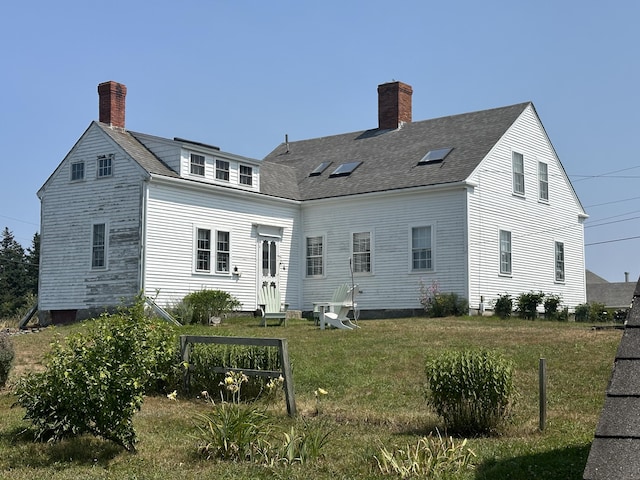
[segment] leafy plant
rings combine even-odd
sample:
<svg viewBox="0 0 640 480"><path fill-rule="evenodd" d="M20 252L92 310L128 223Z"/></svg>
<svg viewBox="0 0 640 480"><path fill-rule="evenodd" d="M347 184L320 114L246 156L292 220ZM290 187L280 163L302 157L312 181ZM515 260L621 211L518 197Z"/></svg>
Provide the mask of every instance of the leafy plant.
<svg viewBox="0 0 640 480"><path fill-rule="evenodd" d="M551 294L545 296L543 302L545 319L552 320L557 320L559 315L558 309L561 302L561 297L557 295Z"/></svg>
<svg viewBox="0 0 640 480"><path fill-rule="evenodd" d="M211 317L219 317L226 313L232 312L240 309L241 304L235 297L228 293L220 290L204 290L193 292L184 297L183 302L185 304L184 311L192 313L188 323L198 323L207 324Z"/></svg>
<svg viewBox="0 0 640 480"><path fill-rule="evenodd" d="M374 457L381 473L398 475L402 478L413 478L417 477L438 479L446 476L450 478L472 468L472 460L475 456L474 452L467 447L467 440L465 439L458 443L451 437L442 437L438 431L436 436L428 436L420 438L415 445L408 445L404 448L390 450L383 446L379 447L379 455Z"/></svg>
<svg viewBox="0 0 640 480"><path fill-rule="evenodd" d="M11 338L8 334L0 333L0 388L5 386L11 369L15 354Z"/></svg>
<svg viewBox="0 0 640 480"><path fill-rule="evenodd" d="M134 450L137 439L132 420L133 415L142 406L144 392L167 379L167 370L175 348L162 324L156 323L145 318L142 302L138 301L134 306L114 315L106 315L86 323L83 330L63 340L56 340L45 360L45 371L27 374L20 379L16 389L17 403L26 410L25 419L30 420L35 428L35 437L39 440L58 440L87 433L115 442L128 450Z"/></svg>
<svg viewBox="0 0 640 480"><path fill-rule="evenodd" d="M576 306L575 311L575 322L606 322L608 319L607 311L604 304L594 302L590 303L586 303Z"/></svg>
<svg viewBox="0 0 640 480"><path fill-rule="evenodd" d="M523 318L532 320L538 317L537 309L545 296L543 292L534 292L532 291L528 293L523 293L518 296L516 309L520 317Z"/></svg>
<svg viewBox="0 0 640 480"><path fill-rule="evenodd" d="M509 294L505 293L506 294L499 295L494 304L494 311L497 316L503 319L506 319L511 317L513 310L513 300Z"/></svg>
<svg viewBox="0 0 640 480"><path fill-rule="evenodd" d="M455 293L441 293L438 282L435 279L428 288L421 279L420 284L420 301L424 308L427 316L432 317L461 316L468 313L468 301L460 297Z"/></svg>
<svg viewBox="0 0 640 480"><path fill-rule="evenodd" d="M440 356L427 362L426 369L428 386L427 393L427 402L443 420L448 431L465 434L485 434L494 431L509 415L515 389L513 385L511 363L497 353L486 350L471 351L471 350L446 352Z"/></svg>

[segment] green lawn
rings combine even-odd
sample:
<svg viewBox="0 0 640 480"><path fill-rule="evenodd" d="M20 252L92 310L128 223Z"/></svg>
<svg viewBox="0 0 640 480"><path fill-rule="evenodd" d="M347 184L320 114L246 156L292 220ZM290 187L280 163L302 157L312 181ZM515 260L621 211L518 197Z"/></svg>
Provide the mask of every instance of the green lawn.
<svg viewBox="0 0 640 480"><path fill-rule="evenodd" d="M333 431L322 458L306 465L270 468L244 463L212 462L197 456L193 414L207 410L204 401L179 397L176 403L162 396L148 397L134 421L140 439L137 454L128 453L106 441L85 437L54 444L34 444L23 431L28 425L21 420L23 410L11 407L14 400L9 388L0 392L0 479L148 479L253 478L322 479L381 478L373 458L381 446L405 445L440 426L439 421L424 405L424 360L446 349L481 347L497 349L516 364L515 381L519 393L513 421L498 437L469 439L469 444L476 454L475 468L461 479L581 479L621 333L617 330L592 331L587 325L536 321L477 318L413 319L361 321L359 331L320 330L307 320L291 320L288 327L258 327L258 319L231 319L219 327L184 327L184 333L287 337L293 369L297 405L301 416L312 416L316 407L313 391L321 387L329 392L322 400L320 419ZM17 357L12 377L39 366L39 359L56 332L64 336L79 326L49 328L39 333L14 337ZM538 432L538 363L541 356L547 359L548 381L547 429ZM287 417L283 399L278 416L285 426L294 421Z"/></svg>

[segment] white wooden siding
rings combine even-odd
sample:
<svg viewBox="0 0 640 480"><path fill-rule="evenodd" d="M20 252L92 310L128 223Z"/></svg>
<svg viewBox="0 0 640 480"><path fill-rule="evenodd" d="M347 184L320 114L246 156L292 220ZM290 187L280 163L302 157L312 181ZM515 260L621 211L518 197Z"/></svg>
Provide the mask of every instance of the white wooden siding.
<svg viewBox="0 0 640 480"><path fill-rule="evenodd" d="M530 291L561 295L564 305L573 307L586 301L584 278L584 237L583 226L579 216L583 213L566 176L533 109L529 107L506 133L470 178L478 185L469 195L469 252L470 272L469 299L471 308L478 308L480 296L484 296L486 306L490 306L499 294L508 293L514 297ZM509 230L512 234L512 276L499 276L499 229ZM512 194L512 173L511 160L513 151L524 154L525 184L525 197ZM565 244L565 283L555 282L555 240ZM538 160L548 164L549 202L539 201Z"/></svg>
<svg viewBox="0 0 640 480"><path fill-rule="evenodd" d="M372 232L372 260L374 271L372 275L365 274L354 276L354 280L362 292L357 299L359 307L364 310L388 309L420 309L419 294L421 280L428 285L437 280L443 292L453 292L466 295L466 249L464 224L466 204L465 187L458 186L450 190L442 191L425 190L356 197L310 202L303 207L304 223L301 251L302 257L301 263L304 267L305 237L321 234L325 236L325 270L323 278L306 278L304 268L301 272L304 288L304 310L311 310L313 302L327 301L338 284L351 282L349 259L351 255L351 232ZM433 258L436 269L432 272L410 272L410 234L409 225L418 226L432 225L434 232Z"/></svg>
<svg viewBox="0 0 640 480"><path fill-rule="evenodd" d="M153 153L178 174L180 173L181 154L181 150L180 146L171 140L144 134L136 133L135 137L141 142Z"/></svg>
<svg viewBox="0 0 640 480"><path fill-rule="evenodd" d="M54 310L96 308L120 304L123 299L129 299L136 295L139 289L140 225L142 170L96 126L91 126L48 181L41 193L41 252L39 298L39 309L44 310ZM108 224L108 268L91 270L92 225L102 221ZM97 155L114 154L113 176L96 179ZM85 180L70 182L70 164L78 161L85 161Z"/></svg>
<svg viewBox="0 0 640 480"><path fill-rule="evenodd" d="M176 303L188 293L206 288L227 291L239 299L245 312L257 308L258 248L254 225L268 225L281 227L283 232L280 251L283 270L279 270L281 291L291 309L299 308L300 301L298 277L300 270L298 244L299 206L294 204L269 200L265 197L241 195L236 192L225 192L222 188L189 185L188 183L152 181L149 185L147 201L144 287L147 294L155 296L157 290L159 304L168 305ZM238 267L241 277L227 274L199 273L194 272L194 229L197 227L230 232L230 268Z"/></svg>

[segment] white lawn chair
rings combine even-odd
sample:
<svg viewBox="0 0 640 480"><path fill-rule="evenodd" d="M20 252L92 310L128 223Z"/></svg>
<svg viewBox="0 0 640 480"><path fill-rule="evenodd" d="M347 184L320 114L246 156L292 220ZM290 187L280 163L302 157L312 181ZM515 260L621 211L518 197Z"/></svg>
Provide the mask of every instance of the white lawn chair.
<svg viewBox="0 0 640 480"><path fill-rule="evenodd" d="M357 285L351 286L345 283L337 287L333 294L332 299L328 302L318 302L314 303L314 312L319 313L320 329L325 329L326 324L339 329L354 329L359 327L350 320L347 316L350 310L355 310L357 305L353 300L358 291Z"/></svg>
<svg viewBox="0 0 640 480"><path fill-rule="evenodd" d="M263 286L260 291L259 304L262 316L260 325L267 327L267 321L271 319L277 320L279 321L278 326L283 324L286 328L286 315L287 305L282 305L279 290L268 286Z"/></svg>

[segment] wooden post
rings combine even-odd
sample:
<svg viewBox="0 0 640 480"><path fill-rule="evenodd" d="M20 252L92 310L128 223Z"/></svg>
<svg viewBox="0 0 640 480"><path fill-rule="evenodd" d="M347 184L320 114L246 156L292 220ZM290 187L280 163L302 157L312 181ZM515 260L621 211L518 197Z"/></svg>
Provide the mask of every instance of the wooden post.
<svg viewBox="0 0 640 480"><path fill-rule="evenodd" d="M546 369L546 359L540 357L539 364L539 410L540 414L539 423L539 430L544 432L546 424L546 398L547 394L546 392L547 388Z"/></svg>

